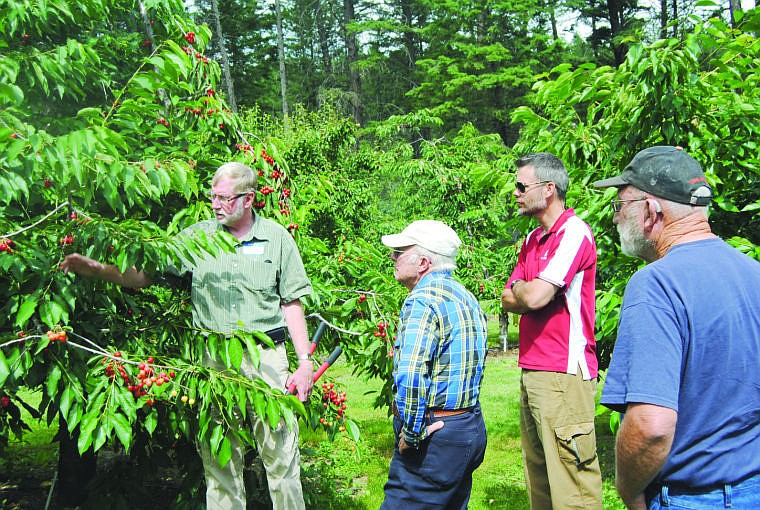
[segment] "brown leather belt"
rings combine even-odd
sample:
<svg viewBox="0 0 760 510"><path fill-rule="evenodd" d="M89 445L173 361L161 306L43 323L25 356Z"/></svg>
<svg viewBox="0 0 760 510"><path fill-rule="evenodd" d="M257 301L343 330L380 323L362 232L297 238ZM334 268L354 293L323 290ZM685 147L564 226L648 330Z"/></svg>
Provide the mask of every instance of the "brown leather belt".
<svg viewBox="0 0 760 510"><path fill-rule="evenodd" d="M433 418L437 418L454 416L464 414L468 412L472 411L473 407L469 407L467 408L455 409L451 410L447 409L429 409L428 412ZM395 401L392 402L392 408L394 416L401 418Z"/></svg>
<svg viewBox="0 0 760 510"><path fill-rule="evenodd" d="M467 408L457 409L452 410L444 409L434 410L436 409L430 410L434 418L435 417L445 417L459 415L472 411L472 407Z"/></svg>

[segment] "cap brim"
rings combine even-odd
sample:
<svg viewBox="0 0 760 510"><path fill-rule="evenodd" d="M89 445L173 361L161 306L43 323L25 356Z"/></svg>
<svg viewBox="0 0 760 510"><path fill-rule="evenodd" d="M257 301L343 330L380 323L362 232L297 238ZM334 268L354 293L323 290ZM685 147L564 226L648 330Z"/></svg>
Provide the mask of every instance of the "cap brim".
<svg viewBox="0 0 760 510"><path fill-rule="evenodd" d="M385 246L393 248L397 248L401 247L410 246L417 243L409 237L402 234L391 234L382 236L381 241Z"/></svg>
<svg viewBox="0 0 760 510"><path fill-rule="evenodd" d="M627 181L623 180L622 176L616 176L614 177L597 181L593 183L594 187L600 188L617 187L625 186L629 184Z"/></svg>

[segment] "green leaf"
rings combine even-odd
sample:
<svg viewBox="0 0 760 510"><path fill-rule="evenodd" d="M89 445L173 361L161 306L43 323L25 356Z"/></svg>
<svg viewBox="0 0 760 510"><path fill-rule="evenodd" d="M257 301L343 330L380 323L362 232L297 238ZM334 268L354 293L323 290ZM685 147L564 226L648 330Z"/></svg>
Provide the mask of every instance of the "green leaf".
<svg viewBox="0 0 760 510"><path fill-rule="evenodd" d="M29 296L21 305L18 311L15 323L16 326L23 328L26 323L33 314L37 307L38 302L35 296Z"/></svg>
<svg viewBox="0 0 760 510"><path fill-rule="evenodd" d="M151 437L155 431L158 424L158 412L154 409L152 407L150 412L143 420L143 425L148 433Z"/></svg>
<svg viewBox="0 0 760 510"><path fill-rule="evenodd" d="M280 399L281 406L301 415L306 416L306 408L297 396L291 395Z"/></svg>
<svg viewBox="0 0 760 510"><path fill-rule="evenodd" d="M99 422L97 427L95 429L93 436L92 445L93 451L97 451L105 445L110 435L111 430L113 430L112 422L107 419Z"/></svg>
<svg viewBox="0 0 760 510"><path fill-rule="evenodd" d="M218 354L218 348L219 336L215 334L209 334L206 341L207 348L210 358L215 361L219 359Z"/></svg>
<svg viewBox="0 0 760 510"><path fill-rule="evenodd" d="M55 300L48 301L43 301L39 306L40 318L44 324L53 325L63 322L68 322L68 311Z"/></svg>
<svg viewBox="0 0 760 510"><path fill-rule="evenodd" d="M61 391L58 405L62 416L66 417L70 409L72 403L75 399L73 389L67 385ZM54 400L57 388L53 388L48 387L49 392L52 388L53 393L48 395Z"/></svg>
<svg viewBox="0 0 760 510"><path fill-rule="evenodd" d="M210 438L209 442L211 447L212 454L216 455L219 449L221 443L224 437L224 432L223 427L219 424L215 424L212 429Z"/></svg>
<svg viewBox="0 0 760 510"><path fill-rule="evenodd" d="M252 333L255 338L260 342L272 349L276 348L273 341L270 337L263 332L259 331L253 331Z"/></svg>
<svg viewBox="0 0 760 510"><path fill-rule="evenodd" d="M266 410L266 400L264 395L260 391L256 391L253 396L253 405L254 411L259 418L263 420L265 416Z"/></svg>
<svg viewBox="0 0 760 510"><path fill-rule="evenodd" d="M137 402L134 398L132 393L127 391L122 387L115 387L113 390L113 397L114 401L118 406L123 414L127 417L128 421L132 424L137 418Z"/></svg>
<svg viewBox="0 0 760 510"><path fill-rule="evenodd" d="M276 429L279 423L281 416L280 411L280 407L275 399L269 399L267 402L267 406L266 413L269 424L272 430Z"/></svg>
<svg viewBox="0 0 760 510"><path fill-rule="evenodd" d="M0 82L0 96L6 103L10 103L16 106L20 105L24 99L24 95L22 89L17 86L13 84L4 83Z"/></svg>
<svg viewBox="0 0 760 510"><path fill-rule="evenodd" d="M0 388L4 384L10 374L10 372L7 361L5 355L1 349L0 351Z"/></svg>
<svg viewBox="0 0 760 510"><path fill-rule="evenodd" d="M217 453L217 459L221 467L224 467L230 461L231 457L231 442L228 437L224 437L219 446L219 450Z"/></svg>
<svg viewBox="0 0 760 510"><path fill-rule="evenodd" d="M357 424L352 420L346 420L344 424L349 435L353 441L357 442L360 440L361 436L360 430Z"/></svg>
<svg viewBox="0 0 760 510"><path fill-rule="evenodd" d="M80 433L77 445L79 453L82 454L88 450L92 444L95 430L99 422L99 417L98 413L89 413L84 415L80 427Z"/></svg>
<svg viewBox="0 0 760 510"><path fill-rule="evenodd" d="M69 432L73 431L75 427L79 424L82 418L83 414L83 410L81 405L75 400L68 414L65 419L66 419L67 425Z"/></svg>
<svg viewBox="0 0 760 510"><path fill-rule="evenodd" d="M36 350L35 351L35 356L39 354L44 351L44 349L48 347L51 342L47 335L41 335L38 341Z"/></svg>
<svg viewBox="0 0 760 510"><path fill-rule="evenodd" d="M260 354L259 350L257 346L253 340L251 334L244 334L243 337L244 343L245 341L246 350L253 365L257 370L260 365Z"/></svg>
<svg viewBox="0 0 760 510"><path fill-rule="evenodd" d="M241 366L243 357L243 348L240 340L235 336L231 336L225 343L226 354L232 368L239 371Z"/></svg>
<svg viewBox="0 0 760 510"><path fill-rule="evenodd" d="M58 365L54 365L50 370L46 382L46 387L47 395L52 397L57 394L58 388L58 384L62 375L62 371Z"/></svg>
<svg viewBox="0 0 760 510"><path fill-rule="evenodd" d="M155 66L159 71L163 71L164 67L164 61L162 57L158 55L155 55L149 58L149 62Z"/></svg>
<svg viewBox="0 0 760 510"><path fill-rule="evenodd" d="M113 413L110 417L112 423L116 434L126 451L128 451L131 444L132 434L132 428L127 418L123 414L117 413Z"/></svg>
<svg viewBox="0 0 760 510"><path fill-rule="evenodd" d="M284 406L280 406L280 411L284 419L285 423L289 430L293 430L297 422L297 420L293 412L290 408Z"/></svg>

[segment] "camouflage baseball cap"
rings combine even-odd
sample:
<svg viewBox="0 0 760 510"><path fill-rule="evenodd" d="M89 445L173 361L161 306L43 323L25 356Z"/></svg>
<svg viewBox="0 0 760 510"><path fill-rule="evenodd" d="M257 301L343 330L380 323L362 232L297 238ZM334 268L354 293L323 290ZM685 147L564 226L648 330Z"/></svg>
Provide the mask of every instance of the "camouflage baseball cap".
<svg viewBox="0 0 760 510"><path fill-rule="evenodd" d="M655 146L639 151L619 176L594 182L594 186L599 188L614 187L620 187L630 185L656 196L680 203L701 206L709 205L712 195L712 191L707 182L700 164L680 147L674 146Z"/></svg>

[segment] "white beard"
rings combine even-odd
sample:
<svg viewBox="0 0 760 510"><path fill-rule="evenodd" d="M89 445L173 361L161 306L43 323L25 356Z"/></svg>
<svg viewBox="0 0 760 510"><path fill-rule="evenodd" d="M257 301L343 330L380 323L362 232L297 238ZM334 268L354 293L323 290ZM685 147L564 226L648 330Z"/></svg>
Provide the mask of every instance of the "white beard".
<svg viewBox="0 0 760 510"><path fill-rule="evenodd" d="M635 258L639 258L649 262L655 260L657 253L654 241L645 237L643 233L638 227L637 223L633 217L625 217L617 224L617 229L620 237L621 249L624 254Z"/></svg>

